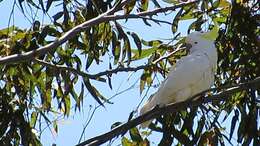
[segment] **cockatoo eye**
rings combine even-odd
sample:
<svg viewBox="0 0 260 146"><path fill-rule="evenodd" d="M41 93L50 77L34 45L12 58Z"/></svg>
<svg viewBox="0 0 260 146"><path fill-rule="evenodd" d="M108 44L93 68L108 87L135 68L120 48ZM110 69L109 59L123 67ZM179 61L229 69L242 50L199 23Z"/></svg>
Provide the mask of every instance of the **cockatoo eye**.
<svg viewBox="0 0 260 146"><path fill-rule="evenodd" d="M194 42L194 44L198 44L198 42Z"/></svg>

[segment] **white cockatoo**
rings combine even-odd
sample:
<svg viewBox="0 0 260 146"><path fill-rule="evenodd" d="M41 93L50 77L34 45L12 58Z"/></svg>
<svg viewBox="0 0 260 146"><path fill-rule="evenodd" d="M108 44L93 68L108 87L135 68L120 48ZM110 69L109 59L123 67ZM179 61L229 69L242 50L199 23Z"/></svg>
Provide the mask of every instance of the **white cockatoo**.
<svg viewBox="0 0 260 146"><path fill-rule="evenodd" d="M215 28L209 32L203 32L205 33L195 31L189 34L185 39L185 43L190 45L189 52L187 56L183 57L178 61L174 67L171 67L170 71L166 79L162 83L159 88L157 92L151 96L141 109L139 114L141 115L147 112L157 105L161 107L166 105L172 103L180 102L186 100L196 94L208 89L213 85L214 81L214 74L217 63L217 50L214 43L217 34L217 30ZM148 127L151 121L147 121L140 126L143 128Z"/></svg>

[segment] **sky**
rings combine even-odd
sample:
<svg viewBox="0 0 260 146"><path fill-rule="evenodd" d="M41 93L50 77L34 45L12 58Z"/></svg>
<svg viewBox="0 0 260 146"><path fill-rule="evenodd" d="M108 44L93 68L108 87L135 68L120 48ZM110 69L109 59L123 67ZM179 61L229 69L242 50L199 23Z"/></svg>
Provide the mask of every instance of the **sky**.
<svg viewBox="0 0 260 146"><path fill-rule="evenodd" d="M86 129L83 139L87 139L92 137L109 131L112 124L116 122L126 122L130 113L130 112L134 111L144 95L145 94L139 95L139 78L142 72L143 71L139 71L134 73L121 73L114 75L112 80L113 84L113 90L110 89L107 84L101 83L96 82L94 83L101 92L101 93L107 97L112 97L117 94L125 90L128 90L110 100L114 103L112 104L106 104L105 108L98 108L95 113ZM41 136L41 140L44 146L49 146L55 143L58 146L69 146L77 144L81 134L84 126L88 120L94 108L98 105L93 99L90 95L86 93L84 101L84 110L81 112L72 112L70 117L59 121L58 134L52 134L47 128ZM147 26L140 20L129 20L126 22L121 20L121 24L125 27L125 30L133 31L140 35L144 40L161 39L166 39L172 37L171 26L164 24L160 26L156 24L152 23L152 27ZM0 13L0 29L7 27L8 23L9 15L12 8L12 2L9 0L5 0L0 3L0 8L2 13ZM26 28L31 25L26 20L20 11L16 8L14 19L15 21L15 25ZM179 31L185 36L187 28L191 21L180 22ZM102 71L107 68L108 64L104 63L102 65L96 66L92 66L89 71L97 72ZM169 20L171 23L174 13L166 16L160 14L158 18L162 20ZM153 140L151 142L158 140L158 134L154 134L149 138ZM148 96L156 90L156 88L152 88L148 94ZM119 143L117 140L113 145ZM51 11L55 12L55 9L51 9ZM107 56L103 58L105 60ZM48 20L44 20L45 22Z"/></svg>

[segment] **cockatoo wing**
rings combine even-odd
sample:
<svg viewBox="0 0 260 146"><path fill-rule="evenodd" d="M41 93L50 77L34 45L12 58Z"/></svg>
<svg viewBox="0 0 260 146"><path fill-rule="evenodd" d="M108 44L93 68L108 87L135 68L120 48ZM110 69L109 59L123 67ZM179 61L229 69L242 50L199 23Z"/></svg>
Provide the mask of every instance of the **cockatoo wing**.
<svg viewBox="0 0 260 146"><path fill-rule="evenodd" d="M164 104L172 103L181 101L185 100L191 96L200 92L210 87L213 82L213 80L212 76L214 76L210 61L206 54L204 53L197 53L185 57L178 62L175 67L171 69L166 79L160 87L154 97L154 101L155 103Z"/></svg>
<svg viewBox="0 0 260 146"><path fill-rule="evenodd" d="M140 114L143 114L150 110L155 106L158 105L160 106L172 103L183 101L196 94L208 88L213 84L214 80L214 73L208 55L202 52L198 52L184 57L177 62L175 67L172 67L167 77L164 81L160 86L157 92L145 103L140 112ZM151 121L147 121L140 126L147 127Z"/></svg>

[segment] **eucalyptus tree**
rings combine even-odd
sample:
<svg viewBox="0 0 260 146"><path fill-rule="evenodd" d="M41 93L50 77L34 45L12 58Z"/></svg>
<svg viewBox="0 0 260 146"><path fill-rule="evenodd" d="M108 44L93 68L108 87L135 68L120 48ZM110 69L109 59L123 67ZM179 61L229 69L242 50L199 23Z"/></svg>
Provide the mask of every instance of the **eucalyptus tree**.
<svg viewBox="0 0 260 146"><path fill-rule="evenodd" d="M260 68L259 63L260 59L259 4L257 0L235 0L231 1L223 0L180 1L174 0L157 1L139 0L90 0L86 1L74 0L14 0L7 27L0 30L0 127L0 145L42 145L34 129L41 131L42 122L57 130L58 124L53 115L58 115L69 117L72 110L80 111L84 110L83 103L87 91L101 107L111 103L109 99L98 90L93 81L106 82L108 89L113 87L113 80L120 72L135 72L141 70L139 93L154 85L154 76L166 77L170 66L174 65L179 58L188 53L180 47L185 37L179 34L180 21L191 20L187 32L198 31L206 31L212 29L215 24L219 26L219 35L215 43L218 49L218 65L214 87L186 101L160 108L155 108L143 116L134 118L134 113L130 115L127 123L115 123L111 131L78 144L99 144L104 143L116 137L121 139L122 145L149 145L149 136L154 131L162 133L162 137L157 143L161 145L181 144L186 145L208 144L213 145L230 143L234 144L239 143L246 145L253 144L260 145L259 108L259 84ZM142 35L134 31L130 31L122 26L131 19L141 21L152 30L155 25L167 24L171 28L172 34L168 40L144 40ZM15 23L20 18L16 18L15 9L19 11L30 24L27 28L23 28ZM104 62L108 62L110 66L97 73L88 69L92 66L100 66ZM155 122L150 125L149 129L141 130L137 126L142 122L156 118ZM221 123L226 120L231 115L230 127L224 127ZM174 13L173 17L168 20L162 20L160 16ZM145 65L137 62L141 60L145 61ZM235 132L236 141L231 140ZM50 20L45 22L43 18ZM6 2L2 0L0 4Z"/></svg>

